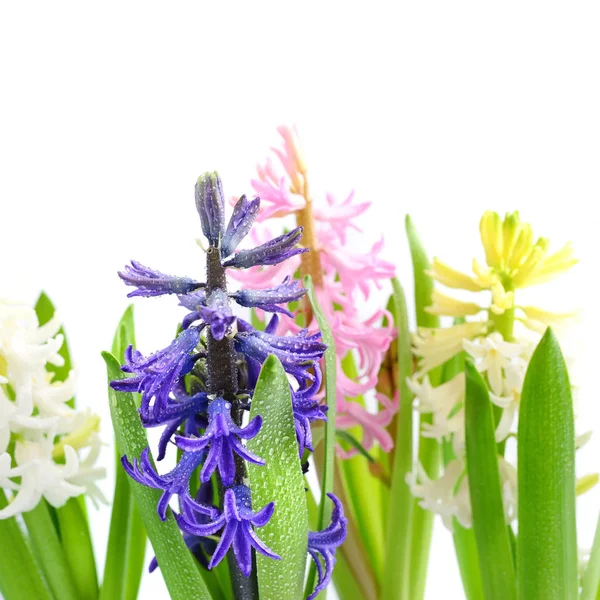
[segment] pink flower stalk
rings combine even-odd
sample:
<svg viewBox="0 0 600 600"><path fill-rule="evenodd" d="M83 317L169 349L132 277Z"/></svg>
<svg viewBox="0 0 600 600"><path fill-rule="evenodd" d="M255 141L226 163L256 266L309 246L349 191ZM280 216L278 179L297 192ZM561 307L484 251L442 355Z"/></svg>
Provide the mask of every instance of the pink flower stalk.
<svg viewBox="0 0 600 600"><path fill-rule="evenodd" d="M390 399L380 393L376 394L379 410L375 415L354 399L374 390L383 359L395 334L391 316L384 310L378 310L366 318L360 315L357 306L361 299L367 299L373 289L379 289L382 282L394 276L394 266L380 257L383 246L383 239L376 243L368 254L354 253L346 242L349 229L360 231L354 220L369 208L370 202L355 203L353 191L343 202L338 202L333 195L327 193L324 204L314 204L308 193L305 164L295 128L280 126L277 130L283 139L283 149L272 149L280 164L268 158L265 164L257 167L258 177L250 183L262 202L258 221L295 214L298 223L305 227L304 241L311 247L311 255L318 255L319 273L311 272L312 263L303 263L307 254L301 255L274 267L259 267L237 272L234 276L248 288L262 288L277 285L287 276L293 277L300 266L301 273L312 273L319 303L331 326L336 346L338 368L337 383L337 427L344 429L360 426L363 432L362 445L369 450L376 440L387 453L394 444L386 428L398 408L398 398ZM351 352L356 360L357 377L350 377L342 370L342 360ZM278 335L288 331L295 333L301 328L293 319L282 318L279 325ZM344 458L356 455L355 448L346 452L338 447L338 454ZM309 330L318 328L314 318L309 325ZM389 324L385 327L381 324L385 316ZM252 241L260 243L262 234ZM265 238L270 238L265 229Z"/></svg>

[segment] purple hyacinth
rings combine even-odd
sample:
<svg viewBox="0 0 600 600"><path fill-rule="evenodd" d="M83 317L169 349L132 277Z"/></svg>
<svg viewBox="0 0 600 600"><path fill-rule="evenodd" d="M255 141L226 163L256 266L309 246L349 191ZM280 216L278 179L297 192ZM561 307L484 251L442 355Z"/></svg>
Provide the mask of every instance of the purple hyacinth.
<svg viewBox="0 0 600 600"><path fill-rule="evenodd" d="M200 306L198 310L198 314L209 327L215 340L222 340L237 318L232 314L227 295L222 289L216 289L206 298L206 306Z"/></svg>
<svg viewBox="0 0 600 600"><path fill-rule="evenodd" d="M140 412L143 418L152 418L151 414L158 418L166 409L169 403L169 396L178 379L190 372L198 356L192 354L200 340L200 328L191 328L184 331L167 347L145 358L140 352L129 346L125 354L126 364L122 366L122 371L134 374L132 377L111 382L111 386L118 391L142 393ZM155 403L151 406L153 398Z"/></svg>
<svg viewBox="0 0 600 600"><path fill-rule="evenodd" d="M158 445L158 451L157 460L160 461L165 457L167 446L173 436L183 424L187 430L191 427L187 423L192 422L192 426L197 430L196 426L199 416L205 413L209 404L208 394L200 392L191 397L180 397L175 400L170 399L166 407L160 415L150 414L145 419L143 413L141 416L144 427L149 428L164 426Z"/></svg>
<svg viewBox="0 0 600 600"><path fill-rule="evenodd" d="M308 380L304 381L302 386L295 390L291 387L293 412L294 416L296 435L299 446L299 455L301 458L306 450L313 451L312 438L311 423L317 420L327 420L326 414L328 409L327 405L320 404L315 398L321 386L322 380L322 373L318 363L315 363L313 369L315 377L313 381Z"/></svg>
<svg viewBox="0 0 600 600"><path fill-rule="evenodd" d="M334 505L330 526L325 530L318 532L309 532L308 537L308 551L315 563L317 568L318 580L317 585L307 600L313 600L321 591L325 589L330 582L336 560L335 553L338 547L342 544L346 537L347 529L347 520L344 516L343 507L340 501L334 494L328 493L329 498L333 501ZM319 554L323 557L325 569L323 571L323 566L320 561Z"/></svg>
<svg viewBox="0 0 600 600"><path fill-rule="evenodd" d="M139 483L163 491L157 506L157 511L162 521L166 520L168 504L171 498L177 495L181 507L187 514L200 513L210 516L214 515L215 509L198 503L191 498L189 490L189 481L192 474L205 459L205 451L191 452L184 453L174 469L165 475L158 475L152 464L148 447L142 453L139 460L134 458L132 464L125 455L121 460L123 467L130 477Z"/></svg>
<svg viewBox="0 0 600 600"><path fill-rule="evenodd" d="M279 336L256 330L245 321L238 319L238 333L234 338L236 350L262 364L270 354L274 354L281 362L286 372L295 377L301 382L308 380L313 382L318 378L314 373L316 362L322 357L326 347L320 340L321 333L309 335L305 329L295 335Z"/></svg>
<svg viewBox="0 0 600 600"><path fill-rule="evenodd" d="M263 290L240 290L230 295L239 305L251 308L258 308L267 312L282 313L292 318L292 313L278 305L281 304L299 300L306 293L306 289L300 287L297 281L290 282L290 278L288 275L282 283L277 286Z"/></svg>
<svg viewBox="0 0 600 600"><path fill-rule="evenodd" d="M233 210L228 226L221 243L221 254L226 257L231 255L246 236L250 230L260 208L260 201L257 197L249 202L244 194L236 204Z"/></svg>
<svg viewBox="0 0 600 600"><path fill-rule="evenodd" d="M247 450L241 443L238 438L247 440L255 437L258 433L262 424L262 418L258 415L245 427L238 427L233 421L230 413L232 407L230 403L221 398L217 398L210 403L208 410L208 425L204 435L198 438L175 436L175 442L178 447L186 452L195 452L203 449L210 443L210 448L200 475L201 481L208 481L217 466L224 485L229 486L234 482L235 472L234 452L242 458L249 462L260 465L264 465L265 461Z"/></svg>
<svg viewBox="0 0 600 600"><path fill-rule="evenodd" d="M273 501L257 512L252 512L250 489L239 482L247 480L246 462L262 465L266 462L248 450L243 442L255 437L261 428L262 418L258 415L244 427L243 415L250 407L261 366L270 354L276 354L290 378L293 412L300 456L312 448L311 422L326 419L326 407L315 399L323 383L319 363L326 348L319 333L310 335L306 329L295 335L277 336L278 313L291 316L283 305L300 299L306 291L288 277L280 285L264 290L240 290L230 294L227 289L226 269L276 264L308 249L296 248L303 232L300 227L253 249L237 251L239 245L249 232L259 210L260 199L249 200L243 195L236 204L231 218L225 227L225 205L221 181L216 173L208 173L200 177L196 185L196 204L203 232L208 241L206 283L162 274L135 262L120 274L125 283L137 287L130 295L152 296L176 293L181 306L188 310L182 321L180 334L168 347L146 357L132 347L127 349L122 370L132 376L110 383L116 390L141 393L140 419L145 428L162 427L157 458L162 461L170 444L176 445L181 452L176 465L169 473L158 475L147 447L139 459L123 457L122 464L129 476L139 483L163 491L156 509L161 519L166 519L170 500L177 497L180 514L175 515L186 543L201 565L211 569L231 551L236 560L229 565L235 597L254 597L257 577L251 578L254 550L274 559L279 559L257 536L253 528L265 526L275 510ZM313 597L328 584L335 559L335 550L345 535L345 521L339 500L331 496L335 504L332 525L323 532L310 533L307 541L310 554L317 563L319 578ZM263 331L256 330L250 323L233 315L230 300L242 306L275 313ZM206 492L215 473L219 482L221 511L212 506L212 492ZM190 492L199 481L203 482L197 496L192 498Z"/></svg>
<svg viewBox="0 0 600 600"><path fill-rule="evenodd" d="M218 246L219 240L223 237L224 229L224 198L221 179L216 172L212 173L206 173L198 179L195 190L196 196L196 207L200 217L202 230L210 245L214 247Z"/></svg>
<svg viewBox="0 0 600 600"><path fill-rule="evenodd" d="M328 406L319 404L315 399L294 399L292 404L295 423L296 436L299 444L299 455L302 457L306 449L313 452L314 448L312 444L312 433L310 424L317 420L327 420L326 414Z"/></svg>
<svg viewBox="0 0 600 600"><path fill-rule="evenodd" d="M194 535L185 532L183 538L188 549L196 559L204 568L208 568L208 558L214 553L216 546L216 542L212 539ZM211 480L200 485L200 487L194 500L201 505L207 506L214 509L211 505L213 500L213 485ZM211 521L210 516L196 511L195 516L195 521L199 524L205 524ZM159 565L155 556L151 561L148 570L151 574Z"/></svg>
<svg viewBox="0 0 600 600"><path fill-rule="evenodd" d="M182 329L187 329L195 322L201 318L199 311L201 307L206 306L206 291L203 289L199 289L185 295L179 295L178 297L180 301L179 304L191 311L182 321Z"/></svg>
<svg viewBox="0 0 600 600"><path fill-rule="evenodd" d="M150 297L168 294L187 294L206 285L190 278L168 275L149 268L136 261L132 260L130 265L126 265L124 271L118 272L120 278L124 281L126 285L138 288L126 296L130 297L141 296Z"/></svg>
<svg viewBox="0 0 600 600"><path fill-rule="evenodd" d="M221 562L231 546L242 573L248 578L252 569L252 548L271 559L281 560L280 556L271 551L258 537L252 527L262 527L268 523L275 509L274 502L269 503L258 512L252 512L250 489L243 485L237 485L225 491L223 506L223 512L209 524L192 523L179 514L176 517L181 528L189 533L199 536L205 536L212 535L223 529L220 540L208 566L210 569Z"/></svg>
<svg viewBox="0 0 600 600"><path fill-rule="evenodd" d="M178 298L180 302L180 305L186 308L191 311L198 311L201 306L206 306L206 293L205 289L199 289L192 292L188 293L184 295L179 295Z"/></svg>
<svg viewBox="0 0 600 600"><path fill-rule="evenodd" d="M299 227L278 237L264 244L249 250L242 250L231 257L223 261L223 266L241 269L250 268L254 266L264 265L265 266L278 264L296 255L308 251L308 248L299 248L295 247L302 236L303 227Z"/></svg>

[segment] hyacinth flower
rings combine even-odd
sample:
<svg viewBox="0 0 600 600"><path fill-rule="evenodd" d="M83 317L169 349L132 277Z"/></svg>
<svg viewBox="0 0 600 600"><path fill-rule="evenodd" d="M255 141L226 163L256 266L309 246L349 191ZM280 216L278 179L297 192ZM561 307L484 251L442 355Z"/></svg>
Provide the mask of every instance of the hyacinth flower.
<svg viewBox="0 0 600 600"><path fill-rule="evenodd" d="M360 310L359 297L366 298L394 275L394 266L379 257L384 244L382 239L364 254L358 253L348 239L349 230L361 231L355 222L371 205L367 202L356 203L353 192L341 203L328 193L321 203L316 202L309 191L306 161L295 129L283 126L278 128L284 147L273 149L275 160L269 157L264 165L258 166L258 177L250 182L262 200L256 219L269 226L275 218L294 216L297 225L304 228L302 243L310 252L295 257L271 271L258 266L233 275L248 288L262 288L266 285L275 285L285 276L284 284L295 276L311 275L321 308L332 327L338 360L337 379L337 427L357 433L363 447L368 451L376 441L386 453L394 446L388 428L397 409L397 398L376 397L377 414L356 399L375 389L382 362L395 333L387 310L379 310L365 317ZM290 331L296 333L301 327L299 321L312 332L317 329L308 303L297 303L294 313L296 319L281 321L279 333ZM356 447L344 448L338 446L340 457L348 458L357 455ZM247 304L255 308L262 308L257 304Z"/></svg>
<svg viewBox="0 0 600 600"><path fill-rule="evenodd" d="M134 261L119 274L126 284L135 288L129 295L150 297L175 294L186 313L175 341L147 357L131 346L125 351L122 371L127 375L110 383L115 391L140 393L139 419L145 428L164 427L156 459L162 461L170 444L178 450L179 459L173 470L160 475L147 447L139 458L123 456L122 465L129 476L140 484L162 491L156 512L165 521L172 498L179 500L176 520L192 553L207 555L200 563L213 570L227 555L235 598L256 598L255 551L272 560L281 559L262 538L260 529L266 526L278 509L273 501L257 507L252 505L252 483L248 484L247 463L259 466L267 464L271 456L259 456L245 447L267 424L260 414L243 424L244 413L250 409L261 365L273 354L278 359L289 379L299 452L312 448L310 425L313 421L326 419L326 410L317 399L322 380L319 362L326 348L319 333L304 329L276 336L279 315L288 320L287 302L300 300L306 291L288 278L267 289L228 291L227 274L234 270L279 265L308 251L296 245L303 235L301 227L250 249L238 250L239 243L247 236L259 212L260 200L240 197L226 226L222 182L216 173L205 173L196 184L196 206L206 241L206 282L166 275ZM336 549L345 538L345 521L338 500L336 506L336 534L316 539L313 550L310 545L315 533L310 533L306 546L319 568L318 590L325 588L331 577ZM261 331L233 313L232 302L274 313L271 323ZM198 484L216 483L219 498L215 508L204 494L195 494Z"/></svg>
<svg viewBox="0 0 600 600"><path fill-rule="evenodd" d="M192 525L185 521L185 517L180 515L176 517L182 528L194 535L205 537L223 529L219 542L208 565L209 569L219 563L225 556L231 546L241 571L248 578L252 569L252 559L251 548L272 559L281 559L278 555L272 552L258 537L254 531L253 527L262 527L267 524L274 512L274 503L270 503L257 512L253 512L251 506L251 496L249 488L243 485L237 485L226 490L224 497L224 507L222 512L209 523Z"/></svg>
<svg viewBox="0 0 600 600"><path fill-rule="evenodd" d="M105 469L97 464L102 445L100 437L100 417L88 411L75 408L76 381L60 319L48 297L43 293L35 305L0 300L0 557L0 594L7 600L22 598L65 598L72 600L98 593L89 526L83 512L86 496L97 508L100 503L107 504L99 484L105 476ZM75 573L65 568L66 562L77 561L79 572ZM71 538L72 531L77 531L77 539ZM64 535L59 540L58 526Z"/></svg>
<svg viewBox="0 0 600 600"><path fill-rule="evenodd" d="M57 314L41 327L34 307L5 301L0 304L0 488L9 492L9 504L0 508L0 519L5 519L34 510L43 499L56 508L63 506L71 498L85 493L95 502L106 502L95 482L104 476L104 470L92 466L100 448L99 417L88 412L75 410L68 402L75 396L75 377L71 371L62 381L54 378L48 368L64 367L65 359L60 353L65 337L59 332L61 325Z"/></svg>
<svg viewBox="0 0 600 600"><path fill-rule="evenodd" d="M208 557L214 553L216 546L215 541L209 538L186 533L183 537L187 547L201 566L208 569ZM213 485L211 480L201 485L196 495L195 500L198 505L209 506L209 508L215 508L211 506L213 495ZM195 516L196 522L200 525L210 522L212 513L195 512ZM160 566L155 556L149 566L149 572L152 573Z"/></svg>
<svg viewBox="0 0 600 600"><path fill-rule="evenodd" d="M334 504L330 526L322 531L309 533L309 540L308 545L310 554L317 567L318 575L318 583L313 592L306 600L312 600L329 584L335 563L335 552L337 547L345 540L347 519L345 518L342 504L332 493L327 494ZM325 570L324 570L319 559L319 553L324 557Z"/></svg>
<svg viewBox="0 0 600 600"><path fill-rule="evenodd" d="M412 350L416 366L414 374L406 379L406 387L414 396L414 407L421 418L420 445L435 451L418 454L421 461L406 476L406 481L419 506L427 512L437 514L452 533L459 557L469 543L475 543L474 530L478 537L491 519L482 519L480 494L482 477L491 477L492 487L496 485L495 475L479 471L475 453L483 454L481 447L472 446L483 428L468 430L478 415L472 407L477 399L487 398L493 417L487 442L498 473L498 504L502 519L507 525L507 544L519 516L519 537L523 528L521 508L528 503L521 493L531 478L530 472L520 474L513 460L505 457L505 445L510 438L516 441L521 470L523 452L521 434L524 396L533 396L544 384L539 379L532 385L535 356L554 343L546 327L553 326L559 334L571 323L575 313L558 313L520 302L520 290L552 281L577 263L570 244L550 253L548 239L535 239L530 225L521 221L518 213L508 213L503 220L497 213L487 211L480 221L480 233L486 261L473 260L473 274L463 273L437 259L419 275L423 281L430 278L446 288L463 291L461 300L433 286L423 313L434 319L445 318L454 323L446 327L419 326L412 339ZM474 568L460 567L466 592L471 595L474 585L489 585L493 568L480 553L481 575ZM511 557L503 563L503 550L498 546L497 568L505 568L504 589L512 591L515 577ZM400 598L422 597L423 589L408 586ZM590 487L590 478L584 477L577 484L578 493ZM582 445L588 436L580 436L573 444L573 449ZM426 568L426 564L415 567L408 559L403 568ZM542 371L543 378L553 377L554 371ZM557 388L556 384L548 393L548 401ZM563 392L571 396L569 385ZM471 299L464 292L472 292Z"/></svg>

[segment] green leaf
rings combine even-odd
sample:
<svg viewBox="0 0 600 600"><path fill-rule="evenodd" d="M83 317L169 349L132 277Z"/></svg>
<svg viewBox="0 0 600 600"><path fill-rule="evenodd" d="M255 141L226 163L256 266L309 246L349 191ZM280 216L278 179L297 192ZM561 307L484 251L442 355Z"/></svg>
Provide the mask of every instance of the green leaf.
<svg viewBox="0 0 600 600"><path fill-rule="evenodd" d="M261 600L278 600L284 598L296 599L302 596L308 539L308 514L304 481L296 436L290 388L288 379L280 362L274 355L270 355L263 365L253 396L250 418L261 415L263 419L263 424L257 436L248 442L248 449L267 461L265 466L248 464L254 510L260 510L271 501L275 501L275 512L268 524L257 531L258 535L282 560L274 560L257 553L258 584Z"/></svg>
<svg viewBox="0 0 600 600"><path fill-rule="evenodd" d="M595 600L596 596L600 593L600 517L599 517L588 564L584 573L582 581L582 585L581 600Z"/></svg>
<svg viewBox="0 0 600 600"><path fill-rule="evenodd" d="M431 328L439 326L439 316L428 313L425 309L432 304L432 296L434 289L434 280L426 273L430 268L430 263L426 252L410 216L406 214L405 223L405 227L409 245L413 267L414 279L414 286L416 317L417 323L419 327L429 327Z"/></svg>
<svg viewBox="0 0 600 600"><path fill-rule="evenodd" d="M385 554L385 576L382 583L382 600L408 600L410 596L410 571L412 514L414 503L406 478L413 468L413 414L412 407L413 395L405 382L412 374L412 358L406 302L404 292L398 280L393 278L393 312L397 333L396 341L398 352L399 407L391 484Z"/></svg>
<svg viewBox="0 0 600 600"><path fill-rule="evenodd" d="M64 363L61 367L49 364L46 367L48 371L54 373L56 381L65 381L71 369L71 360L66 335L62 325L58 332L64 336L64 341L58 353L64 359ZM35 305L35 310L40 326L45 324L51 320L55 312L55 308L49 297L42 291ZM75 400L73 397L67 404L73 408L75 404Z"/></svg>
<svg viewBox="0 0 600 600"><path fill-rule="evenodd" d="M592 549L590 553L588 564L582 579L582 587L581 600L591 600L600 598L600 516L597 523Z"/></svg>
<svg viewBox="0 0 600 600"><path fill-rule="evenodd" d="M491 403L486 385L471 360L465 360L466 387L465 404L465 423L466 453L473 524L484 592L486 600L509 600L516 597L516 588L513 559L505 520L495 438L495 430Z"/></svg>
<svg viewBox="0 0 600 600"><path fill-rule="evenodd" d="M92 543L86 515L78 498L70 498L65 505L56 510L62 544L78 593L78 600L95 600L98 596L98 586L97 575Z"/></svg>
<svg viewBox="0 0 600 600"><path fill-rule="evenodd" d="M172 600L209 600L211 597L200 575L195 562L185 543L170 510L166 522L161 521L156 511L157 504L161 496L160 491L146 487L132 481L130 483L134 498L149 538L151 542ZM148 445L146 435L141 423L132 394L123 392L117 393L109 385L108 390L111 415L116 435L119 452L132 460L140 457L141 453ZM118 360L111 354L103 351L102 355L106 363L109 382L123 377Z"/></svg>
<svg viewBox="0 0 600 600"><path fill-rule="evenodd" d="M453 523L453 540L466 600L482 600L484 596L475 535L473 528L465 528L454 518ZM466 353L463 352L457 355L444 364L442 379L442 384L450 381L459 373L464 372L464 364ZM443 452L445 465L455 458L451 442L443 443ZM464 323L464 318L458 318L454 320L454 324Z"/></svg>
<svg viewBox="0 0 600 600"><path fill-rule="evenodd" d="M473 528L464 528L455 518L453 521L453 540L458 564L466 600L482 600L484 597L484 593L477 549L477 544Z"/></svg>
<svg viewBox="0 0 600 600"><path fill-rule="evenodd" d="M146 535L139 511L133 498L130 481L121 465L119 452L115 447L116 473L116 482L112 510L103 581L100 594L101 600L136 600L143 571L146 542ZM133 308L131 304L125 311L117 327L112 346L112 352L120 361L124 361L124 352L130 344L135 345L135 333Z"/></svg>
<svg viewBox="0 0 600 600"><path fill-rule="evenodd" d="M334 474L336 415L336 352L334 339L329 324L324 316L317 300L311 276L305 276L304 281L304 287L308 290L307 294L320 330L323 342L328 346L324 354L325 400L328 407L327 420L325 427L324 451L321 486L321 498L319 506L319 516L317 530L322 530L330 521L332 509L331 502L325 494L333 492L334 482ZM306 585L306 596L311 593L315 586L316 568L311 564ZM324 598L325 594L321 593L318 598Z"/></svg>
<svg viewBox="0 0 600 600"><path fill-rule="evenodd" d="M413 266L416 319L418 327L439 327L439 318L435 315L428 313L425 309L432 304L432 296L434 288L434 282L427 272L430 268L429 259L416 230L410 216L406 214L405 225ZM433 513L420 507L417 499L413 499L413 507L411 539L411 585L410 600L419 600L423 598L425 587L433 527ZM420 437L418 460L431 479L436 479L439 473L441 458L440 444L435 439ZM437 368L428 373L432 385L437 386L441 380L442 368ZM432 414L421 414L418 430L422 430L422 424L432 424Z"/></svg>
<svg viewBox="0 0 600 600"><path fill-rule="evenodd" d="M532 356L524 381L520 404L518 434L518 478L519 500L518 510L519 526L517 565L519 599L555 599L568 600L578 598L578 561L575 514L575 444L573 408L568 373L559 345L549 327Z"/></svg>
<svg viewBox="0 0 600 600"><path fill-rule="evenodd" d="M23 514L23 518L28 530L36 556L41 566L49 586L54 596L63 600L79 600L78 592L57 531L46 502L43 498L34 509Z"/></svg>
<svg viewBox="0 0 600 600"><path fill-rule="evenodd" d="M146 548L147 536L140 512L135 502L132 491L130 489L131 501L131 507L127 535L126 581L125 592L125 600L137 600L141 581L144 571L144 563Z"/></svg>
<svg viewBox="0 0 600 600"><path fill-rule="evenodd" d="M53 600L53 597L43 577L41 569L37 563L28 542L15 517L0 520L0 594L7 600L21 600L25 599L46 600ZM4 492L0 487L0 510L8 505Z"/></svg>

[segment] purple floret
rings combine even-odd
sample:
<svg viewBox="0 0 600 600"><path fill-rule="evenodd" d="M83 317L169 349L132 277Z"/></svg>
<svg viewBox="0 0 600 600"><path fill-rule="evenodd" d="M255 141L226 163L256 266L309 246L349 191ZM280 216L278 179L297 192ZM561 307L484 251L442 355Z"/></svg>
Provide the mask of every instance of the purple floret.
<svg viewBox="0 0 600 600"><path fill-rule="evenodd" d="M252 569L252 548L270 558L280 561L281 557L268 548L258 537L252 527L262 527L267 524L273 514L275 507L273 502L269 503L258 512L252 512L250 489L242 484L225 490L223 512L209 524L202 525L190 522L184 515L175 515L182 530L198 536L204 536L213 535L223 528L219 542L208 566L209 570L219 564L226 555L230 547L233 547L234 554L241 571L248 578Z"/></svg>
<svg viewBox="0 0 600 600"><path fill-rule="evenodd" d="M179 277L165 274L147 267L136 261L132 260L130 265L126 265L123 271L117 272L126 285L138 288L126 296L131 297L140 296L151 297L168 294L187 294L197 289L205 286L205 284L186 277Z"/></svg>
<svg viewBox="0 0 600 600"><path fill-rule="evenodd" d="M308 251L308 248L295 248L302 235L302 227L298 227L291 231L275 238L268 242L252 249L246 250L242 250L231 257L223 261L223 267L229 267L243 269L261 265L274 265L284 261L293 256Z"/></svg>
<svg viewBox="0 0 600 600"><path fill-rule="evenodd" d="M237 427L230 416L231 404L222 398L217 398L210 403L208 410L208 426L204 434L197 438L178 436L174 437L176 445L185 452L198 452L210 444L207 457L200 474L201 481L208 481L217 467L224 485L231 485L235 477L235 468L234 453L238 455L245 460L260 465L264 465L265 461L252 453L243 446L239 438L248 440L254 438L260 429L263 419L258 415L245 427Z"/></svg>

